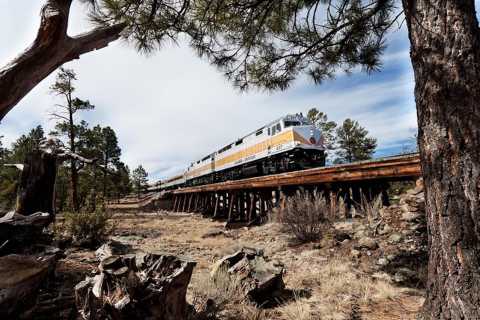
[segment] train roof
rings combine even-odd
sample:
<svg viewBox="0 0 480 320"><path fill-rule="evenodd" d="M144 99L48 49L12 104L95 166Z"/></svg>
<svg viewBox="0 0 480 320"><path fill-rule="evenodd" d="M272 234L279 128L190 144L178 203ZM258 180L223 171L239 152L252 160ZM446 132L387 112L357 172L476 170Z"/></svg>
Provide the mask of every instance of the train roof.
<svg viewBox="0 0 480 320"><path fill-rule="evenodd" d="M217 150L198 160L191 162L189 166L190 167L197 163L201 162L218 153L223 149L234 144L234 143L247 137L274 124L282 120L288 119L295 120L300 120L309 124L311 124L311 123L302 113L298 113L296 114L288 114L271 121L263 126L254 130L243 136L236 139L232 142Z"/></svg>

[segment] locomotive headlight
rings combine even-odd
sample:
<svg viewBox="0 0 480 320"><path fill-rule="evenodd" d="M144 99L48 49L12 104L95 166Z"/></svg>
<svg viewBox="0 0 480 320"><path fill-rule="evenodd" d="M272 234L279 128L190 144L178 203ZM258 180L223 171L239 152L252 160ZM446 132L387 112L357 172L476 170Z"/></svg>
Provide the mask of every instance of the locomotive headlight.
<svg viewBox="0 0 480 320"><path fill-rule="evenodd" d="M316 140L313 136L312 137L311 136L309 140L311 144L316 144Z"/></svg>

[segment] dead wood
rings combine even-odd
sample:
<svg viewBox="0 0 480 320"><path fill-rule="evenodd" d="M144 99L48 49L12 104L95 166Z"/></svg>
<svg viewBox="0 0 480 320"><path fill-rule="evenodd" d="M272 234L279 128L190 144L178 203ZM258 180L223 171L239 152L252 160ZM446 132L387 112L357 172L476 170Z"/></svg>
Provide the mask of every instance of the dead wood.
<svg viewBox="0 0 480 320"><path fill-rule="evenodd" d="M89 32L73 37L68 36L67 31L72 0L47 0L41 11L41 21L36 38L32 44L22 53L7 65L0 70L0 90L2 94L0 98L0 120L27 94L41 81L63 64L74 59L78 59L82 54L106 47L109 43L118 39L125 25L121 24L97 28Z"/></svg>
<svg viewBox="0 0 480 320"><path fill-rule="evenodd" d="M177 320L186 319L187 313L186 291L195 265L193 261L181 259L175 256L166 254L138 253L120 256L109 256L103 259L95 276L87 278L75 286L76 304L81 316L85 319L146 319Z"/></svg>
<svg viewBox="0 0 480 320"><path fill-rule="evenodd" d="M38 290L50 272L54 269L56 260L55 255L43 256L7 255L9 256L0 257L0 318L5 319L10 319L14 317L28 316L32 311L36 304Z"/></svg>
<svg viewBox="0 0 480 320"><path fill-rule="evenodd" d="M211 275L214 281L219 277L221 277L220 273L227 272L229 276L234 277L235 280L239 281L246 297L256 304L264 306L278 303L277 299L281 298L284 294L285 285L283 281L283 266L268 262L264 256L262 251L245 247L240 250L230 255L224 257L215 263L212 270Z"/></svg>
<svg viewBox="0 0 480 320"><path fill-rule="evenodd" d="M52 218L50 214L38 212L29 216L23 216L12 211L0 218L0 244L2 244L0 250L0 256L5 254L14 252L18 253L23 252L23 249L30 248L42 239L42 232L45 226L49 224Z"/></svg>

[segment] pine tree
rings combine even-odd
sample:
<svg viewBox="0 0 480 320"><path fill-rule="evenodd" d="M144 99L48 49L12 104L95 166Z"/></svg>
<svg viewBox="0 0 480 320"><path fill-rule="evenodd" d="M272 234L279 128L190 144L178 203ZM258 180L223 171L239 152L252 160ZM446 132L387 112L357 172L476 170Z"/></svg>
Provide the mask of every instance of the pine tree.
<svg viewBox="0 0 480 320"><path fill-rule="evenodd" d="M144 191L147 189L147 181L148 183L147 177L148 175L146 171L142 166L143 165L139 165L136 169L133 170L132 177L131 179L133 184L133 188L135 192L139 195Z"/></svg>
<svg viewBox="0 0 480 320"><path fill-rule="evenodd" d="M30 130L27 135L23 134L17 140L13 142L11 150L11 154L9 158L9 162L14 163L24 163L27 155L28 154L39 149L41 141L45 139L44 128L40 125Z"/></svg>
<svg viewBox="0 0 480 320"><path fill-rule="evenodd" d="M356 161L366 160L371 158L377 146L376 139L368 136L368 131L364 128L360 126L358 122L347 118L337 130L337 140L339 149L337 152L338 157L335 161L335 163L348 163Z"/></svg>
<svg viewBox="0 0 480 320"><path fill-rule="evenodd" d="M307 111L307 117L317 128L321 130L324 142L328 154L328 150L333 150L335 147L335 143L336 139L335 134L335 130L337 126L336 122L327 120L329 119L326 113L320 112L317 108L313 108Z"/></svg>
<svg viewBox="0 0 480 320"><path fill-rule="evenodd" d="M70 69L60 68L55 83L50 87L53 94L60 96L64 99L64 104L56 104L57 110L50 115L53 119L57 120L56 129L59 134L66 137L68 146L71 152L77 152L78 139L77 138L81 131L86 129L87 125L83 120L79 125L75 121L75 116L78 111L87 110L91 110L95 107L90 104L88 100L85 101L73 96L75 89L73 82L77 80L75 72ZM70 165L71 199L71 208L74 212L79 210L78 187L78 162L74 159L70 159Z"/></svg>

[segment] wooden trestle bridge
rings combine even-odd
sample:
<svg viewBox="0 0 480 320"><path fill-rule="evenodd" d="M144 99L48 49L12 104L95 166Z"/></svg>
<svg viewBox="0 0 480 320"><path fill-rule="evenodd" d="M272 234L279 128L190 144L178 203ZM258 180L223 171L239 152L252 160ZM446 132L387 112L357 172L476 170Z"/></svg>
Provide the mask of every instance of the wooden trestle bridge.
<svg viewBox="0 0 480 320"><path fill-rule="evenodd" d="M166 192L162 198L168 199L167 209L177 212L196 212L216 218L226 218L228 222L253 222L275 206L282 206L288 198L299 190L310 191L317 190L331 196L344 197L346 204L350 206L355 202L359 202L362 194L368 199L372 199L380 194L384 195L384 202L389 202L386 193L390 182L402 180L417 180L421 175L420 161L418 154L404 155L334 166L310 169L298 171L224 182L192 187L187 187Z"/></svg>

